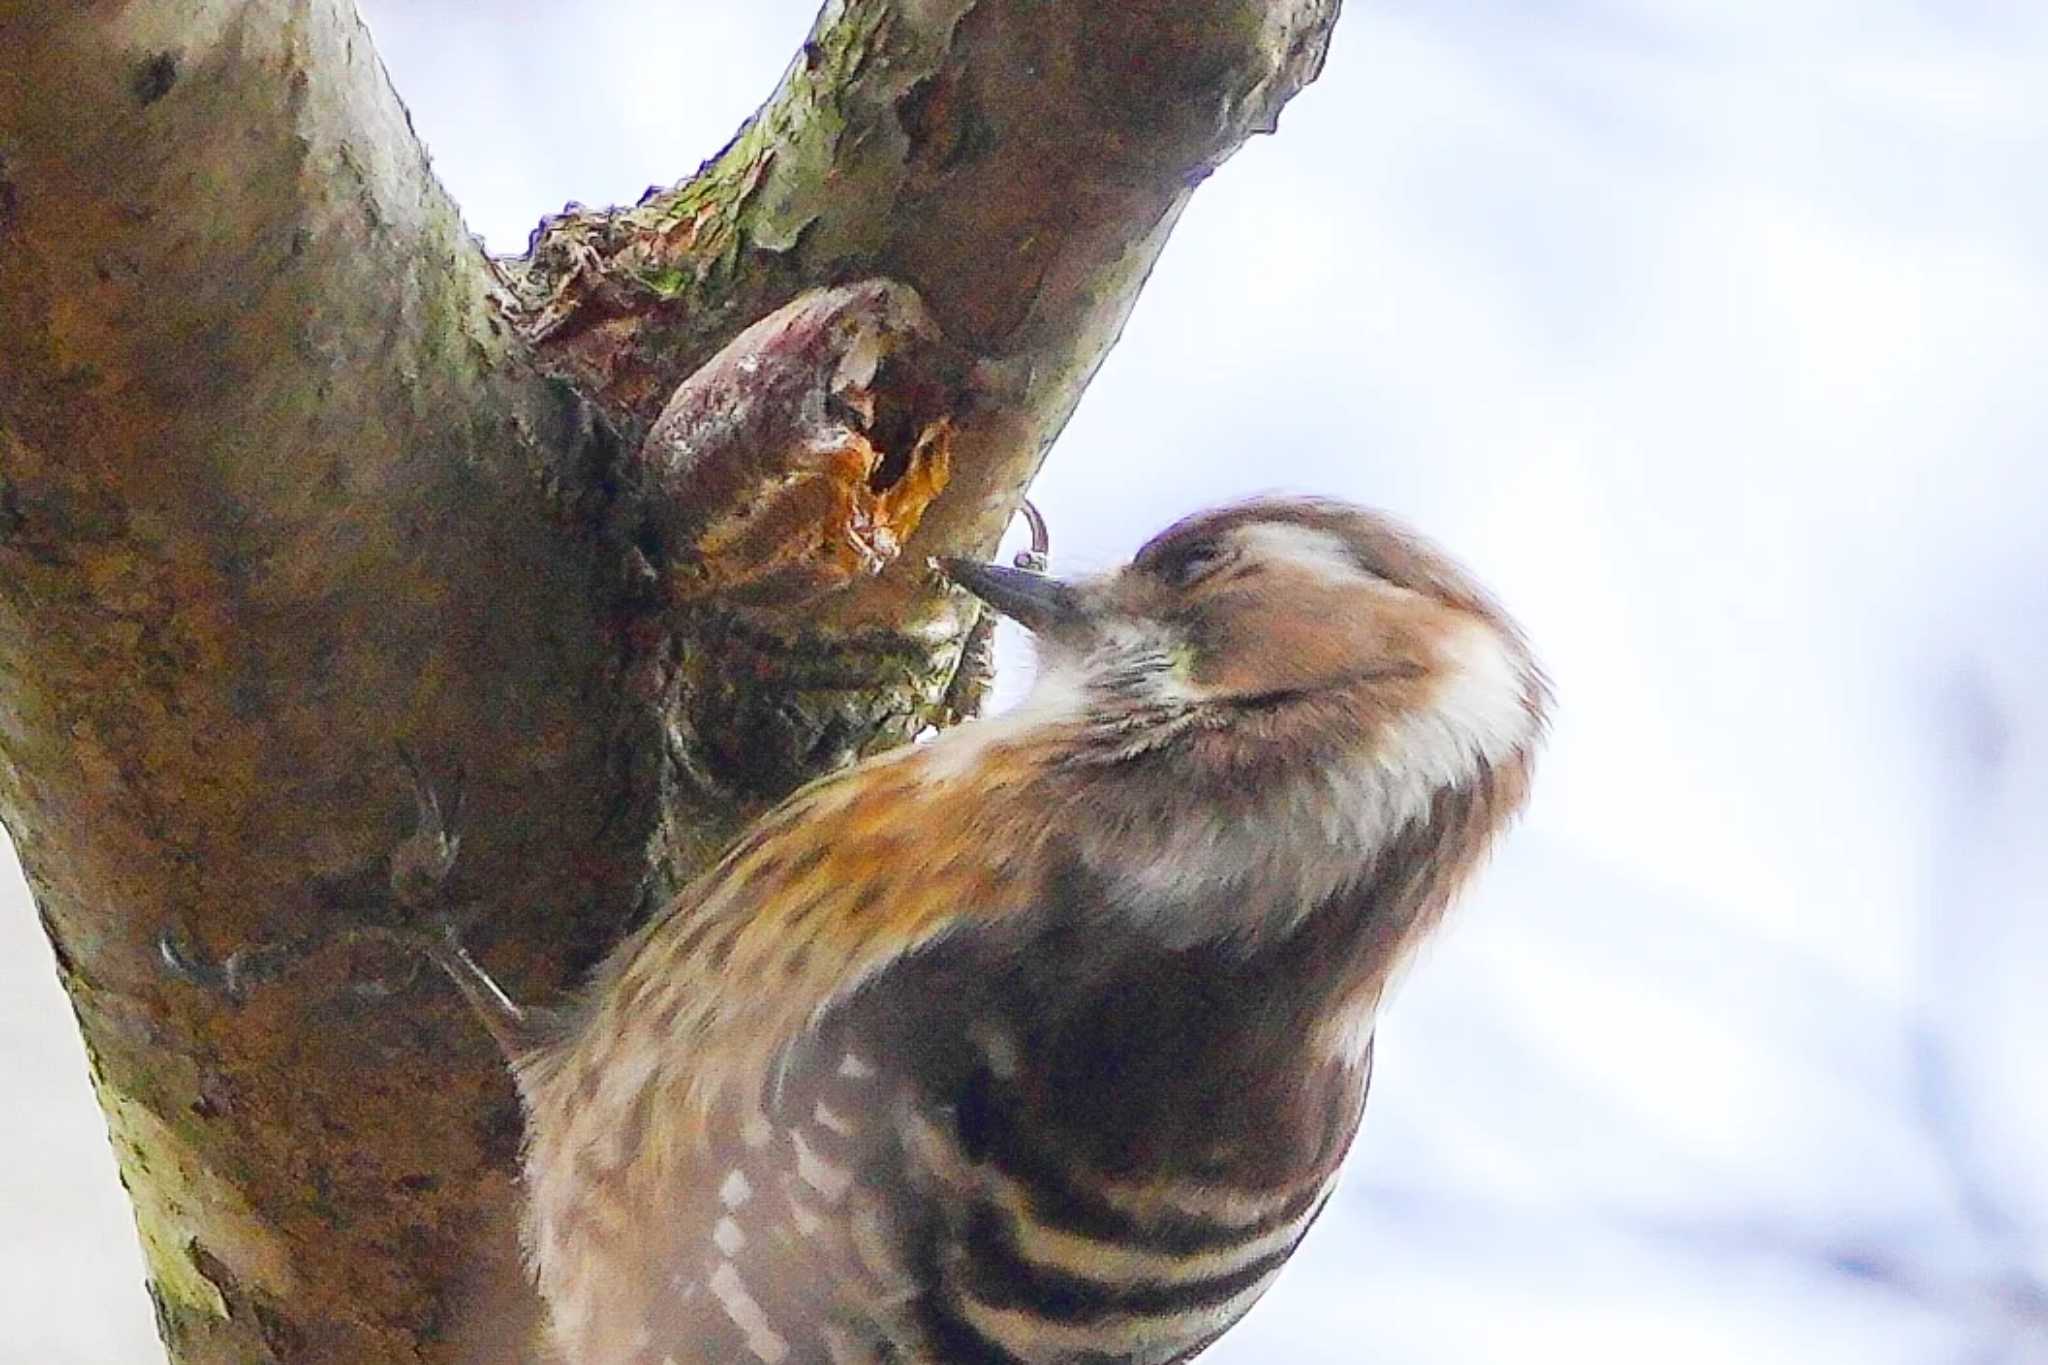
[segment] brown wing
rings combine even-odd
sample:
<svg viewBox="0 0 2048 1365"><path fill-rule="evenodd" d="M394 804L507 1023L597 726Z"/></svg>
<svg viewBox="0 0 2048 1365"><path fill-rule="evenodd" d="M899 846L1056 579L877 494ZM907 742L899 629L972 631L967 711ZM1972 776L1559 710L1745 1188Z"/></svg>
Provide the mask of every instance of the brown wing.
<svg viewBox="0 0 2048 1365"><path fill-rule="evenodd" d="M1298 964L1215 944L1172 950L1101 915L1091 888L1067 878L1053 907L961 928L890 964L775 1055L765 1089L734 1088L702 1127L654 1121L660 1086L610 1109L629 1116L580 1148L618 1165L615 1187L593 1172L580 1188L604 1198L555 1215L556 1256L551 1303L574 1305L584 1362L967 1365L1165 1365L1202 1349L1266 1290L1321 1208L1359 1117L1369 1057L1320 1056ZM679 1151L656 1152L650 1133L702 1133ZM619 1059L596 1058L588 1074L618 1081Z"/></svg>
<svg viewBox="0 0 2048 1365"><path fill-rule="evenodd" d="M763 1362L768 1365L843 1365L894 1360L886 1344L905 1335L900 1319L916 1288L905 1280L892 1226L903 1204L896 1187L902 1089L896 1068L842 1024L831 1025L789 1057L759 1111L718 1114L705 1149L684 1162L675 1181L669 1300L653 1308L649 1362Z"/></svg>
<svg viewBox="0 0 2048 1365"><path fill-rule="evenodd" d="M793 1359L1052 1365L1162 1364L1191 1357L1233 1324L1270 1285L1324 1205L1360 1114L1371 1061L1309 1063L1272 966L1201 948L1169 953L1137 937L1124 942L1085 915L1044 917L1028 938L1005 943L988 936L950 940L894 968L834 1015L796 1057L778 1092L776 1137L759 1149L782 1204L765 1206L808 1241L775 1244L781 1263L818 1277L809 1288L771 1291L791 1319L829 1323L818 1353ZM1092 981L1072 971L1085 931L1088 962L1109 964Z"/></svg>

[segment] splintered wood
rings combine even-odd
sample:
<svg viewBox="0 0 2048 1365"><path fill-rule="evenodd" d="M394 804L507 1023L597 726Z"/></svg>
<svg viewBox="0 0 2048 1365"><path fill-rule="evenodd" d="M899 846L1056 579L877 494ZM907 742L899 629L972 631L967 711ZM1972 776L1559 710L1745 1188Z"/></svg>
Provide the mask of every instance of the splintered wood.
<svg viewBox="0 0 2048 1365"><path fill-rule="evenodd" d="M914 291L903 284L877 280L804 294L747 329L680 386L651 431L641 453L641 471L653 481L650 513L661 534L670 592L679 603L707 599L754 606L794 606L880 572L899 557L930 503L948 486L955 419L966 397L967 358L945 341Z"/></svg>

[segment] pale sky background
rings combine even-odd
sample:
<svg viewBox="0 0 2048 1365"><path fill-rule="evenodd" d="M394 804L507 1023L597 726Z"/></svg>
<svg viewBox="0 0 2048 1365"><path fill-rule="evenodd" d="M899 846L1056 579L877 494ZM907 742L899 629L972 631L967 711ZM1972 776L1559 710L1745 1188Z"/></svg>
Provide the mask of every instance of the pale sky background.
<svg viewBox="0 0 2048 1365"><path fill-rule="evenodd" d="M2048 3L1971 1L1349 0L1325 77L1198 193L1135 314L1036 486L1063 570L1108 566L1179 512L1265 488L1325 492L1393 508L1470 562L1521 618L1557 681L1562 713L1529 817L1385 1020L1373 1101L1338 1202L1264 1304L1207 1359L1223 1365L1490 1365L1494 1362L2010 1365L2048 1354L2048 701ZM444 178L493 249L511 250L562 200L628 201L710 156L773 85L812 17L808 0L451 4L365 0L377 41ZM133 1235L46 946L10 865L0 886L0 1029L12 1117L0 1135L0 1362L120 1364L158 1360Z"/></svg>

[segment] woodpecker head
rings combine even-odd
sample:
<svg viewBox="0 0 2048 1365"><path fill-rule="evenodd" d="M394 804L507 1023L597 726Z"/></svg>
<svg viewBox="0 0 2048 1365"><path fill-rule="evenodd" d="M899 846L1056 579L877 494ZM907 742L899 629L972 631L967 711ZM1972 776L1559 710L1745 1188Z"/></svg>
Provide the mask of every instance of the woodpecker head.
<svg viewBox="0 0 2048 1365"><path fill-rule="evenodd" d="M962 735L962 754L989 763L1007 747L1037 781L1035 804L1124 917L1173 947L1222 938L1249 946L1327 932L1334 955L1362 954L1352 1019L1366 1018L1387 975L1434 922L1523 801L1550 694L1516 625L1456 563L1382 514L1332 500L1265 498L1188 517L1152 539L1120 570L1069 584L1025 572L956 561L943 566L957 582L1034 631L1042 663L1033 693L980 739ZM1377 928L1318 929L1318 907L1350 902L1364 888Z"/></svg>
<svg viewBox="0 0 2048 1365"><path fill-rule="evenodd" d="M1309 743L1333 760L1328 745L1396 767L1421 764L1431 785L1453 785L1474 759L1503 760L1530 745L1540 732L1548 691L1516 627L1481 588L1445 555L1377 512L1325 499L1265 499L1197 514L1170 527L1145 545L1127 566L1097 578L1071 583L1016 569L956 560L943 566L955 581L1032 631L1040 645L1040 686L1077 694L1097 759L1134 758L1182 740L1216 761L1286 760L1269 747Z"/></svg>

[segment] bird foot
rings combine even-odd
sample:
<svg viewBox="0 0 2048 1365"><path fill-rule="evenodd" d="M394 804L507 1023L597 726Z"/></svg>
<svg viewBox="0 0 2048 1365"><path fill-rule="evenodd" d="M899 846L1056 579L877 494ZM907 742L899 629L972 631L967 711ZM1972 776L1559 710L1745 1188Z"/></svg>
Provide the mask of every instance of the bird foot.
<svg viewBox="0 0 2048 1365"><path fill-rule="evenodd" d="M330 916L309 932L274 943L245 945L216 960L197 947L182 925L166 929L158 938L158 958L172 977L240 1007L254 988L274 982L329 949L373 943L405 950L405 968L394 974L378 973L351 979L348 989L359 996L386 997L402 992L417 977L421 955L437 961L455 943L456 927L447 887L462 842L458 827L463 803L463 774L458 770L445 801L412 752L401 745L399 757L410 779L417 811L414 829L389 855L387 903Z"/></svg>

